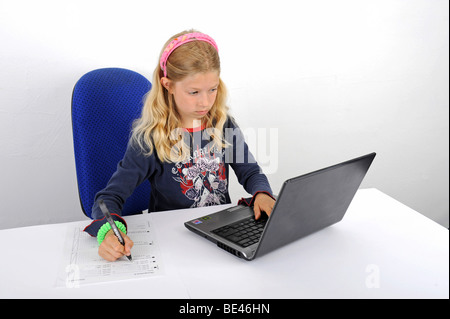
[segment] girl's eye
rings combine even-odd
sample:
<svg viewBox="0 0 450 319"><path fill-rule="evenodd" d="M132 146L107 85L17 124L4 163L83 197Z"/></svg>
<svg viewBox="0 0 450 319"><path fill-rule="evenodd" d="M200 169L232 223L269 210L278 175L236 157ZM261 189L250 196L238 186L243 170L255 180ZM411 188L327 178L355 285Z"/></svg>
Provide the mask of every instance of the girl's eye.
<svg viewBox="0 0 450 319"><path fill-rule="evenodd" d="M190 95L194 95L198 94L198 91L193 91L189 92Z"/></svg>
<svg viewBox="0 0 450 319"><path fill-rule="evenodd" d="M211 92L216 92L217 90L217 88L213 88L212 90L211 88Z"/></svg>

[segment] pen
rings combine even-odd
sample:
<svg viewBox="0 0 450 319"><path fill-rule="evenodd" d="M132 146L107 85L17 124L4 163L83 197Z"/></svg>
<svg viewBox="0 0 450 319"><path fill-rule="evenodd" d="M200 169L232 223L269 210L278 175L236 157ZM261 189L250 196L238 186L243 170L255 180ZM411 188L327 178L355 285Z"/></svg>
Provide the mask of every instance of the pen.
<svg viewBox="0 0 450 319"><path fill-rule="evenodd" d="M120 232L111 216L111 215L107 207L103 201L104 200L100 200L99 203L100 208L106 218L106 219L111 226L112 229L115 235L118 239L121 245L125 246L125 242ZM132 259L132 258L131 254L128 256L126 256L130 262Z"/></svg>

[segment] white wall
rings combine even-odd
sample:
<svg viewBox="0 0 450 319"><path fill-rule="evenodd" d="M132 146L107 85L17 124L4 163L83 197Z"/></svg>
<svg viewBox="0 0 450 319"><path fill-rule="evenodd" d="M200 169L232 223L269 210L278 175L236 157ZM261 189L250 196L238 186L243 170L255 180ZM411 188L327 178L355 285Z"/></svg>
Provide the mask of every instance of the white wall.
<svg viewBox="0 0 450 319"><path fill-rule="evenodd" d="M379 153L362 187L375 187L447 227L449 223L449 27L449 4L447 0L327 1L209 1L163 1L0 0L0 228L63 222L84 219L78 201L71 129L70 106L73 85L85 72L102 67L122 67L135 70L150 79L162 45L172 34L193 27L214 37L219 46L223 70L222 76L229 89L232 113L243 128L278 128L278 144L270 144L272 166L276 160L276 171L268 175L274 190L278 191L284 179L374 151ZM246 195L234 178L231 193L234 200ZM267 151L253 143L252 148L256 154Z"/></svg>

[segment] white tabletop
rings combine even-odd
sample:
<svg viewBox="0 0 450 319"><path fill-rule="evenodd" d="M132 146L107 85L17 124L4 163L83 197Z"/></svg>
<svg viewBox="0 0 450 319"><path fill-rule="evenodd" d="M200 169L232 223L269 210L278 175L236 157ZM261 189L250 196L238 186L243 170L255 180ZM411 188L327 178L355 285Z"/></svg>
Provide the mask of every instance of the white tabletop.
<svg viewBox="0 0 450 319"><path fill-rule="evenodd" d="M341 222L249 262L238 258L220 249L212 243L186 229L183 222L225 208L225 206L180 210L126 217L126 219L149 219L156 230L165 273L161 276L88 285L76 288L56 287L55 283L64 248L64 241L68 229L74 226L89 224L88 220L80 222L37 226L0 230L0 241L3 246L0 265L0 298L154 298L368 298L449 298L449 233L447 229L379 191L375 189L364 189L358 191L345 217Z"/></svg>

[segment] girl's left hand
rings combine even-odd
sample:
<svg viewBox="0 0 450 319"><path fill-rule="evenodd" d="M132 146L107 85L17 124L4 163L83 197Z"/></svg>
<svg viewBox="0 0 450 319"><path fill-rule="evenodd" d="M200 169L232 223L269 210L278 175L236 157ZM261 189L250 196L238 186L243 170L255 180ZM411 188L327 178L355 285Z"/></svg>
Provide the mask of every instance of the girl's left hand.
<svg viewBox="0 0 450 319"><path fill-rule="evenodd" d="M256 196L253 209L254 209L255 219L258 220L261 216L262 212L265 212L269 217L271 213L275 203L274 199L268 195L264 193L260 193L256 195Z"/></svg>

